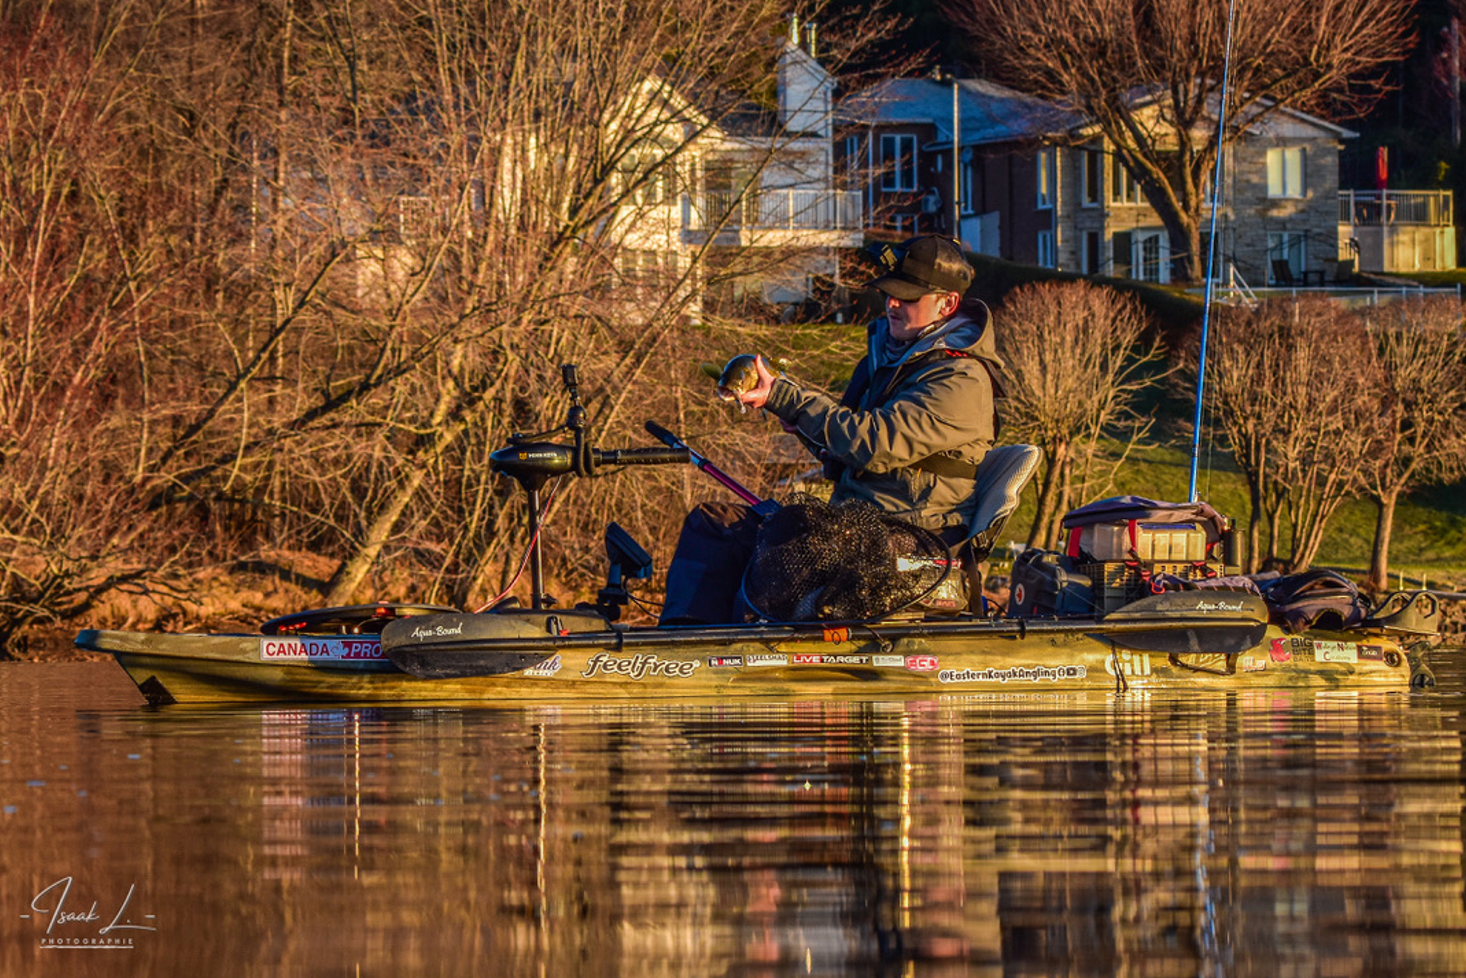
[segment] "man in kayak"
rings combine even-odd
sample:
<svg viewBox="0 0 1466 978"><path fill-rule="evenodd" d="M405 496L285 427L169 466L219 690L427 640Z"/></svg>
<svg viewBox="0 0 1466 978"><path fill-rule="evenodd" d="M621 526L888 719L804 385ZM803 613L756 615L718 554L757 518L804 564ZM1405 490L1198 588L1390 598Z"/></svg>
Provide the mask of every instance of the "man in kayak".
<svg viewBox="0 0 1466 978"><path fill-rule="evenodd" d="M770 412L816 452L834 483L830 501L863 500L896 517L932 530L951 548L961 544L978 503L973 473L997 436L998 359L989 310L980 300L963 301L974 274L956 241L939 235L912 238L899 246L880 246L884 273L867 284L885 295L885 315L868 326L868 349L839 402L775 374L761 358L757 363L758 384L737 396L741 403ZM694 509L685 522L669 572L662 624L742 621L737 599L742 573L752 553L759 520L744 506L727 503L705 503Z"/></svg>

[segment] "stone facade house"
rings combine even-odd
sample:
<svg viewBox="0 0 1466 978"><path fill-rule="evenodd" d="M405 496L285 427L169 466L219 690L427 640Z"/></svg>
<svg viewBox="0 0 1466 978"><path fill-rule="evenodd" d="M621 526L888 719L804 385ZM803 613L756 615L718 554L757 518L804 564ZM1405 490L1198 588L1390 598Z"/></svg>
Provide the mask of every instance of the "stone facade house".
<svg viewBox="0 0 1466 978"><path fill-rule="evenodd" d="M930 230L958 236L970 251L1045 267L1165 283L1172 279L1173 245L1158 215L1098 132L1082 117L1055 105L983 80L891 79L847 98L842 106L843 138L837 140L848 181L862 189L869 230L894 236ZM1218 275L1252 287L1324 284L1370 264L1368 205L1353 206L1338 187L1338 160L1343 140L1355 138L1354 132L1307 114L1282 107L1251 123L1223 160L1223 193L1218 213ZM1454 236L1437 224L1414 252L1430 262L1454 262ZM1208 244L1203 226L1203 262Z"/></svg>

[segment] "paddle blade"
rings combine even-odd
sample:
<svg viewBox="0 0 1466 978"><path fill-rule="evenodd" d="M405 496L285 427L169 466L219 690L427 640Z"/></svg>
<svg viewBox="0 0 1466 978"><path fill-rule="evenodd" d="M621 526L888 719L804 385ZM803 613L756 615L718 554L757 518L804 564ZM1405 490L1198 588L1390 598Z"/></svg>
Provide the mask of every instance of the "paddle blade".
<svg viewBox="0 0 1466 978"><path fill-rule="evenodd" d="M408 647L394 649L387 652L388 657L398 669L421 679L460 679L503 675L531 668L547 661L555 653L547 652L525 652L453 650Z"/></svg>
<svg viewBox="0 0 1466 978"><path fill-rule="evenodd" d="M1246 592L1196 589L1164 592L1135 601L1106 615L1096 632L1123 648L1154 653L1181 655L1217 654L1236 655L1255 647L1263 640L1268 624L1268 608L1261 597Z"/></svg>

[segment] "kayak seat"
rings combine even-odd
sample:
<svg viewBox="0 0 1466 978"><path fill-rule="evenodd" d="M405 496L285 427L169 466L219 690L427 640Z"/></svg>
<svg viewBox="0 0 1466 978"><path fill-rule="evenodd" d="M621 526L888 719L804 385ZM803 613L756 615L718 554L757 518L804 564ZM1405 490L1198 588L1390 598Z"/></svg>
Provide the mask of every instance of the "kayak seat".
<svg viewBox="0 0 1466 978"><path fill-rule="evenodd" d="M966 543L952 552L961 554L961 561L969 587L969 611L981 615L986 615L980 565L989 555L1008 519L1018 507L1023 489L1031 478L1043 456L1041 448L1029 445L1010 445L991 448L978 465L974 476L979 503L969 524L969 535Z"/></svg>
<svg viewBox="0 0 1466 978"><path fill-rule="evenodd" d="M986 559L1009 518L1018 507L1023 489L1034 473L1043 456L1042 449L1031 445L1011 445L992 448L980 462L974 475L979 504L969 524L969 540L973 562L979 562Z"/></svg>

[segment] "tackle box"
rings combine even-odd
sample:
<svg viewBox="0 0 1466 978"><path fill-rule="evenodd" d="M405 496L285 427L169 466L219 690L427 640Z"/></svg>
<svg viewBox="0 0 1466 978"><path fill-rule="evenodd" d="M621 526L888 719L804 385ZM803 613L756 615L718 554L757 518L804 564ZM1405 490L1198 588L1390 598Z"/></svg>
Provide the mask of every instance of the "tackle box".
<svg viewBox="0 0 1466 978"><path fill-rule="evenodd" d="M1083 553L1098 562L1124 561L1157 562L1183 562L1204 561L1207 557L1207 530L1201 523L1168 523L1132 520L1123 522L1089 524L1071 529L1067 551L1070 557L1080 558Z"/></svg>

